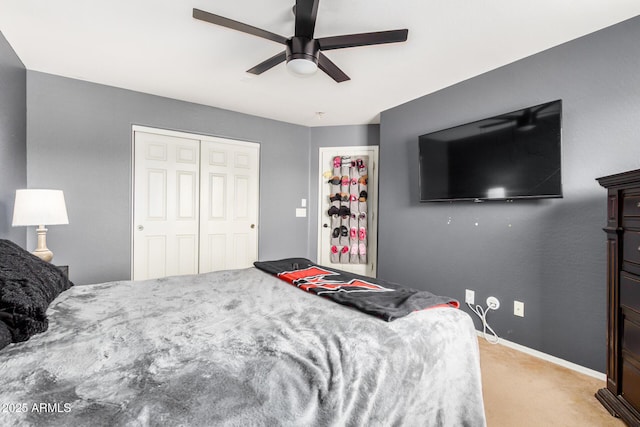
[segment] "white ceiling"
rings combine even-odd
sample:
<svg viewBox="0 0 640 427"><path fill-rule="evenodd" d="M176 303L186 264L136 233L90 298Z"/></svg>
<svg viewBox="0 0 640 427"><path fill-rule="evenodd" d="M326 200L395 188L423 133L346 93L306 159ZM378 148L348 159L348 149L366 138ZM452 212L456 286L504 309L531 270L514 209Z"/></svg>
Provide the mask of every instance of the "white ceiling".
<svg viewBox="0 0 640 427"><path fill-rule="evenodd" d="M321 71L308 78L294 76L281 64L259 76L248 74L246 70L283 50L281 44L193 19L192 8L198 8L288 37L294 32L293 0L193 0L189 2L182 0L0 0L0 29L27 69L134 90L307 126L321 126L377 123L382 111L493 69L640 14L640 0L320 0L315 36L319 37L405 28L409 29L408 42L328 51L324 53L352 79L339 85Z"/></svg>

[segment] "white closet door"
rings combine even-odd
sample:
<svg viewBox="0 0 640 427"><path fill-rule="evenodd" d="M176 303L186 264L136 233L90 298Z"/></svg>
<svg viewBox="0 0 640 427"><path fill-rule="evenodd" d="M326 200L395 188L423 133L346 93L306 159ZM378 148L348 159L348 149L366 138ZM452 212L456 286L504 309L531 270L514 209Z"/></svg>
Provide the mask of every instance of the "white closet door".
<svg viewBox="0 0 640 427"><path fill-rule="evenodd" d="M135 131L134 136L134 184L133 243L133 279L138 280L161 277L171 275L198 273L199 195L199 156L200 144L198 140Z"/></svg>
<svg viewBox="0 0 640 427"><path fill-rule="evenodd" d="M201 214L200 237L200 272L250 267L257 260L258 236L258 186L259 144L225 140L221 139L202 140L201 151Z"/></svg>

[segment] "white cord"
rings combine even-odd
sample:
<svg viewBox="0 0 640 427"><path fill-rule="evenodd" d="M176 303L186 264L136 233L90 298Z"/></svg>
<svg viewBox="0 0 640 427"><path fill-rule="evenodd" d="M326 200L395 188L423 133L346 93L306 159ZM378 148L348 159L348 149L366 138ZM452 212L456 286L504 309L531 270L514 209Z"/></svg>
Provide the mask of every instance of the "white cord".
<svg viewBox="0 0 640 427"><path fill-rule="evenodd" d="M499 338L497 334L489 325L486 319L487 314L491 307L487 307L486 311L482 306L478 305L474 308L471 304L467 303L467 306L477 315L478 315L482 322L483 326L483 335L486 341L492 344L496 344L499 342ZM487 334L487 329L491 333L493 337L492 337Z"/></svg>

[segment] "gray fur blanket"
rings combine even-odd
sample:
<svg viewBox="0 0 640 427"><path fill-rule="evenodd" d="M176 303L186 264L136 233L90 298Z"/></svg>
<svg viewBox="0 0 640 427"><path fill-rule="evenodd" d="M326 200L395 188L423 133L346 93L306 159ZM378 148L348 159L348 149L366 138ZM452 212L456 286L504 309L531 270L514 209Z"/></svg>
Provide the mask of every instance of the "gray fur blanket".
<svg viewBox="0 0 640 427"><path fill-rule="evenodd" d="M48 308L49 330L22 343L10 344L0 354L0 425L85 426L485 426L480 376L477 336L469 315L455 308L435 308L417 312L389 323L300 290L255 268L136 282L116 282L74 287L60 295Z"/></svg>

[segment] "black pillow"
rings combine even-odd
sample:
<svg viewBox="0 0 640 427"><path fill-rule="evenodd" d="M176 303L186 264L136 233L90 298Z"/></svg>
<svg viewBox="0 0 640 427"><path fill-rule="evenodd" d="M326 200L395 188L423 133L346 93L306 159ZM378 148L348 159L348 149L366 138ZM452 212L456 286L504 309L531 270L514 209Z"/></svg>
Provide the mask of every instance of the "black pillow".
<svg viewBox="0 0 640 427"><path fill-rule="evenodd" d="M46 317L46 311L49 305L59 294L73 285L63 273L55 266L43 261L11 241L0 239L0 349L7 345L7 329L13 342L27 341L32 335L46 331L48 327L48 321Z"/></svg>

